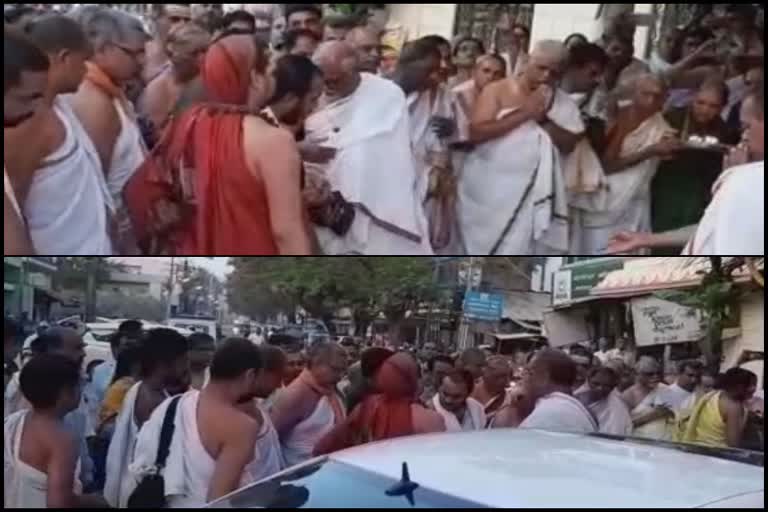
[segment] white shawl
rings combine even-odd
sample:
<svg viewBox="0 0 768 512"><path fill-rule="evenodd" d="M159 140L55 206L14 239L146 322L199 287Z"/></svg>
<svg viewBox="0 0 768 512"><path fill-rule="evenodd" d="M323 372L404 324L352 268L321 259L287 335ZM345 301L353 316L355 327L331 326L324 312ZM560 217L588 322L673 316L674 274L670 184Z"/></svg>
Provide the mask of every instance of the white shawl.
<svg viewBox="0 0 768 512"><path fill-rule="evenodd" d="M562 170L561 155L548 134L538 123L531 121L520 126L506 135L479 146L467 157L459 184L459 221L468 253L497 255L510 254L521 255L539 253L564 253L568 251L568 213L566 187ZM585 128L577 106L564 92L557 90L552 108L547 117L562 128L572 133L583 133ZM515 110L506 110L499 113L500 119Z"/></svg>
<svg viewBox="0 0 768 512"><path fill-rule="evenodd" d="M633 429L631 417L628 408L617 390L613 389L606 399L589 404L588 408L594 415L598 421L599 427L599 432L607 434L623 436L631 434ZM584 384L580 389L576 391L577 395L588 392L589 388L588 384Z"/></svg>
<svg viewBox="0 0 768 512"><path fill-rule="evenodd" d="M415 180L415 173L407 131L408 122L404 93L393 83L369 74L362 74L361 82L357 90L350 96L327 105L306 120L307 140L323 140L325 144L337 149L337 156L322 172L334 190L341 192L348 201L360 206L374 218L416 241L421 240L423 224L419 223L413 191Z"/></svg>
<svg viewBox="0 0 768 512"><path fill-rule="evenodd" d="M110 443L106 460L106 478L104 490L104 498L112 508L125 508L131 495L137 483L131 476L128 470L139 429L135 420L135 403L141 385L141 381L133 385L126 394L120 412L115 421L115 429Z"/></svg>
<svg viewBox="0 0 768 512"><path fill-rule="evenodd" d="M481 403L469 396L466 401L466 410L461 424L455 414L445 409L440 402L439 397L437 393L432 400L432 404L435 410L443 417L446 428L445 432L455 432L475 430L481 430L485 428L487 421L483 406Z"/></svg>
<svg viewBox="0 0 768 512"><path fill-rule="evenodd" d="M764 254L764 163L762 161L734 168L725 173L715 186L714 197L698 227L696 234L685 249L685 255Z"/></svg>

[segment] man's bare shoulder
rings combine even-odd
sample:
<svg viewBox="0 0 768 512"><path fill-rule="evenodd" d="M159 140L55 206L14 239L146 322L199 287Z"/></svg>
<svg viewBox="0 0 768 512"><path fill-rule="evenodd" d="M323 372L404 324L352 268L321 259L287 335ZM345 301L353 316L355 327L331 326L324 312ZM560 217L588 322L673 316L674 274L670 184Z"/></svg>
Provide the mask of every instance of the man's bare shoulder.
<svg viewBox="0 0 768 512"><path fill-rule="evenodd" d="M271 146L275 144L288 145L290 144L295 145L295 140L292 134L287 130L273 126L258 116L249 115L244 118L243 123L244 130L247 142L263 146Z"/></svg>

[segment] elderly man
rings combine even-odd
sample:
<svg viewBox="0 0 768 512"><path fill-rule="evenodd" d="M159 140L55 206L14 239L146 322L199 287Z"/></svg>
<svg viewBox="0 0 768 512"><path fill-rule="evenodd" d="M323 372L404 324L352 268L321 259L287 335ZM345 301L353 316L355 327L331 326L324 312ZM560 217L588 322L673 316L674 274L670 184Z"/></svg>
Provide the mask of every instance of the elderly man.
<svg viewBox="0 0 768 512"><path fill-rule="evenodd" d="M674 417L674 413L669 403L664 398L664 393L667 388L661 381L661 367L655 359L645 356L640 359L636 366L636 383L621 394L630 411L634 428L633 432L635 436L653 439L669 439L670 432L668 422Z"/></svg>
<svg viewBox="0 0 768 512"><path fill-rule="evenodd" d="M428 405L441 415L445 423L445 431L454 432L476 430L483 430L487 424L487 419L485 415L483 405L470 396L474 389L474 379L469 371L456 369L450 372L444 377L437 394Z"/></svg>
<svg viewBox="0 0 768 512"><path fill-rule="evenodd" d="M139 20L124 12L99 6L90 6L79 9L75 17L90 40L94 53L87 65L86 77L72 101L73 109L96 147L106 179L108 189L114 203L116 217L113 222L117 231L113 236L115 252L119 254L135 253L136 249L132 231L123 204L123 188L144 161L146 153L141 134L133 109L124 92L123 87L141 74L145 61L145 44L149 38Z"/></svg>
<svg viewBox="0 0 768 512"><path fill-rule="evenodd" d="M336 344L320 342L313 345L309 350L307 367L299 376L279 394L271 410L271 417L280 438L286 463L288 467L304 462L310 458L319 440L345 419L346 413L342 398L339 393L337 387L347 370L348 364L346 353L342 347Z"/></svg>
<svg viewBox="0 0 768 512"><path fill-rule="evenodd" d="M536 401L533 412L520 424L520 428L529 428L567 432L592 433L598 431L598 422L591 412L580 402L572 396L573 385L576 379L576 366L569 356L559 350L545 349L536 354L529 364L524 386L529 399Z"/></svg>
<svg viewBox="0 0 768 512"><path fill-rule="evenodd" d="M599 194L594 195L589 209L582 212L581 253L594 254L605 252L613 235L622 231L651 232L651 183L657 171L660 160L674 155L682 146L665 120L661 111L666 97L666 87L659 78L648 74L638 77L634 83L633 103L619 111L615 123L608 129L606 147L602 156L602 163L606 176L606 183Z"/></svg>
<svg viewBox="0 0 768 512"><path fill-rule="evenodd" d="M367 27L356 27L349 31L345 37L345 41L353 47L357 51L358 57L358 71L374 74L378 74L382 58L382 49L380 39L374 31Z"/></svg>
<svg viewBox="0 0 768 512"><path fill-rule="evenodd" d="M532 50L528 63L521 75L490 84L478 98L470 130L470 141L479 146L465 162L459 186L459 222L467 250L472 254L534 254L542 252L565 252L568 248L567 202L560 158L571 151L584 132L584 126L577 106L567 95L555 87L567 55L564 44L554 41L542 41Z"/></svg>
<svg viewBox="0 0 768 512"><path fill-rule="evenodd" d="M425 221L414 194L415 174L408 136L408 116L403 93L391 82L369 74L359 74L356 51L345 42L331 42L322 44L313 58L324 74L325 90L319 110L306 121L307 140L336 148L336 157L325 166L307 166L308 173L321 176L355 208L347 221L333 228L317 227L316 232L323 252L327 254L397 255L427 255L432 253L425 235Z"/></svg>
<svg viewBox="0 0 768 512"><path fill-rule="evenodd" d="M574 396L582 402L592 413L597 418L599 425L599 432L607 434L623 436L632 434L632 421L626 404L622 399L616 388L620 377L611 367L600 366L591 370L587 382L574 392Z"/></svg>
<svg viewBox="0 0 768 512"><path fill-rule="evenodd" d="M140 101L140 111L152 124L157 134L161 132L180 98L182 90L195 82L199 83L200 73L200 63L204 54L208 47L211 36L206 30L195 24L183 24L172 29L167 38L166 48L171 66L170 72L164 73L160 75L148 84Z"/></svg>
<svg viewBox="0 0 768 512"><path fill-rule="evenodd" d="M474 398L484 406L484 411L489 423L492 422L497 412L504 407L511 403L511 397L507 390L511 382L512 370L511 364L507 358L502 356L495 356L488 359L487 365L484 369L482 378L476 384L472 396Z"/></svg>

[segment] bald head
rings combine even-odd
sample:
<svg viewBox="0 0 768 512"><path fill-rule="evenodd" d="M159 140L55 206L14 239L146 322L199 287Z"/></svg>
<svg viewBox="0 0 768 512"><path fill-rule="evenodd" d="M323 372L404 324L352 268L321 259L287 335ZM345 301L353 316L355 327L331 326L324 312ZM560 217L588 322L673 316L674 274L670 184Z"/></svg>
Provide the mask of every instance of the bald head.
<svg viewBox="0 0 768 512"><path fill-rule="evenodd" d="M634 81L633 107L649 116L662 110L666 101L667 95L667 86L665 81L660 77L651 73L647 73L638 76Z"/></svg>
<svg viewBox="0 0 768 512"><path fill-rule="evenodd" d="M73 329L64 327L53 327L46 330L30 343L33 354L58 354L66 357L81 366L85 356L84 345L82 338L78 332Z"/></svg>
<svg viewBox="0 0 768 512"><path fill-rule="evenodd" d="M346 373L348 365L348 361L346 351L340 346L334 343L321 342L311 346L308 353L309 370L319 385L331 388L336 385L343 378Z"/></svg>
<svg viewBox="0 0 768 512"><path fill-rule="evenodd" d="M376 32L367 27L354 27L347 35L345 41L356 50L358 61L358 70L361 72L366 72L374 74L378 72L381 61L381 48L380 39Z"/></svg>
<svg viewBox="0 0 768 512"><path fill-rule="evenodd" d="M523 74L524 82L526 82L530 90L535 90L544 85L550 86L554 86L559 79L566 62L568 54L567 50L564 44L558 41L550 40L537 42L531 52Z"/></svg>
<svg viewBox="0 0 768 512"><path fill-rule="evenodd" d="M338 99L346 97L354 93L360 82L360 78L358 70L358 60L356 51L350 44L340 41L331 41L320 44L313 57L313 61L322 70L325 81L325 95L330 99Z"/></svg>

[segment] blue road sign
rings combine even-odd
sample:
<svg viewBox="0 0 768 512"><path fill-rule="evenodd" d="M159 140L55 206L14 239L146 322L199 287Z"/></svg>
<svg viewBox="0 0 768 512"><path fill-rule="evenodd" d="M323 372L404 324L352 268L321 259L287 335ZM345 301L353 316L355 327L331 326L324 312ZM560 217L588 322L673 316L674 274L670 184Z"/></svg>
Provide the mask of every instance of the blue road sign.
<svg viewBox="0 0 768 512"><path fill-rule="evenodd" d="M464 305L464 313L467 318L486 321L500 321L503 315L504 297L498 294L493 294L471 291L466 294Z"/></svg>

